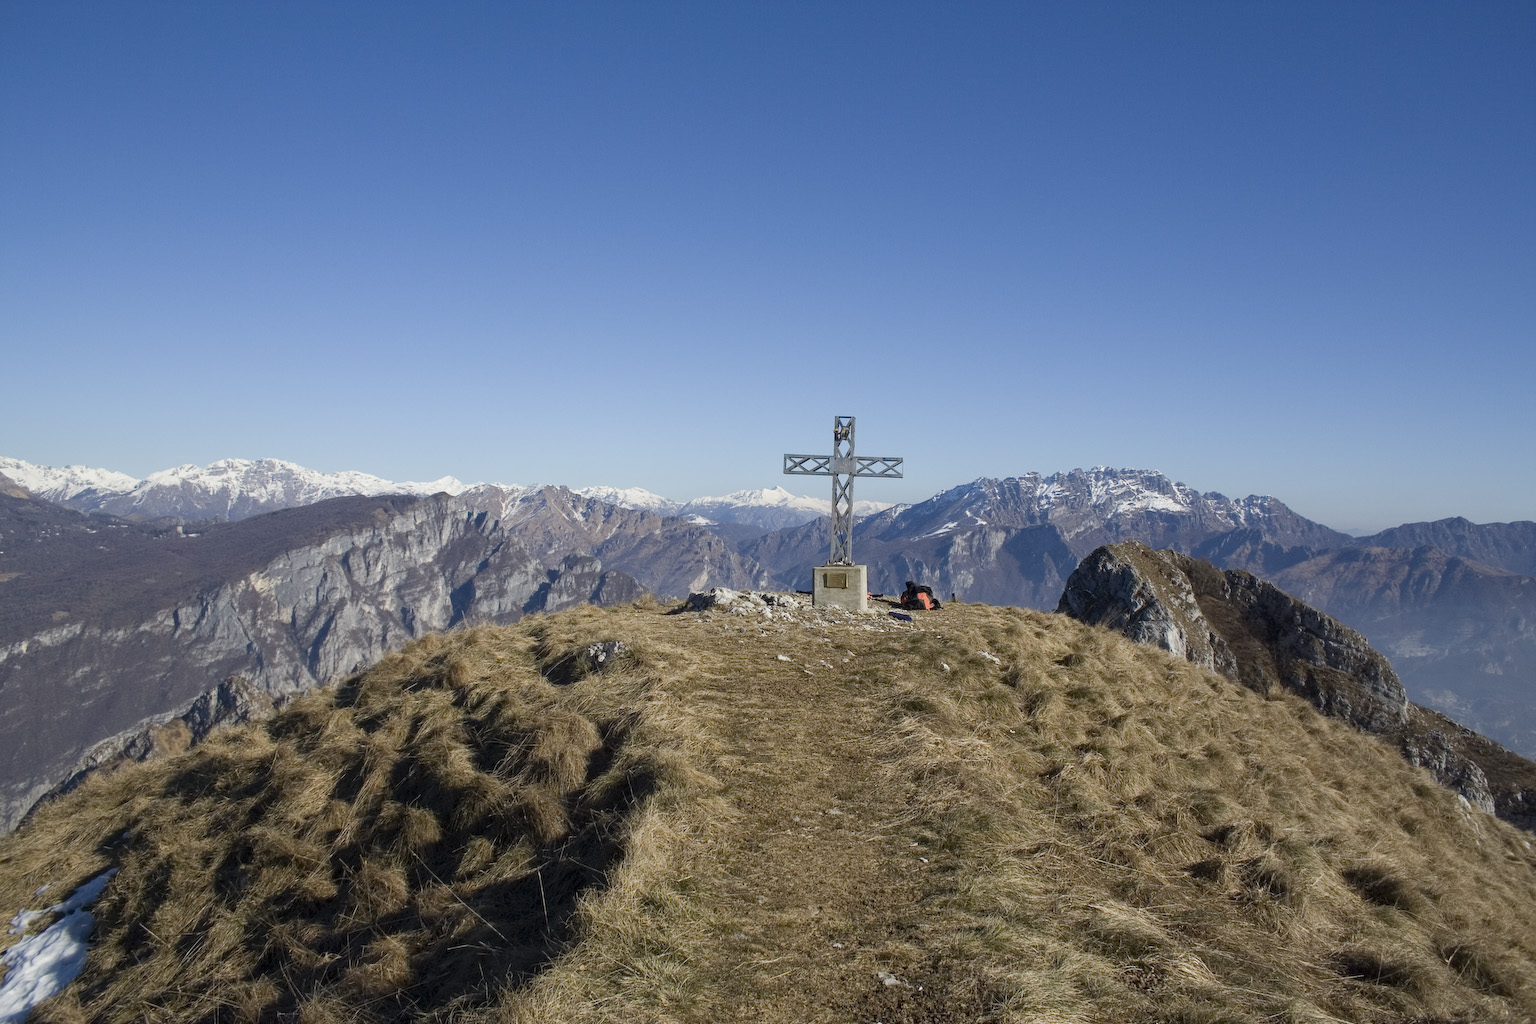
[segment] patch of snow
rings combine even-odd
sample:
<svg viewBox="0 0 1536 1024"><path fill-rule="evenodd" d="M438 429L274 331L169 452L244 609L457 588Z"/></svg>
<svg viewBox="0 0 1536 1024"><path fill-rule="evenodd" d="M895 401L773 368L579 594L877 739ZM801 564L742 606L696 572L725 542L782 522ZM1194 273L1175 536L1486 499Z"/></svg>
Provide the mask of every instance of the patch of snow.
<svg viewBox="0 0 1536 1024"><path fill-rule="evenodd" d="M35 920L47 914L60 914L59 919L38 934L27 935L0 955L7 969L4 982L0 987L0 1024L21 1024L38 1003L60 992L76 978L85 964L88 940L96 920L86 908L96 900L118 869L112 868L82 885L65 901L41 911L20 911L12 920L9 934L24 934Z"/></svg>
<svg viewBox="0 0 1536 1024"><path fill-rule="evenodd" d="M1142 491L1121 498L1113 508L1111 515L1123 515L1131 512L1144 511L1158 511L1178 513L1191 511L1188 506L1177 500L1165 495Z"/></svg>
<svg viewBox="0 0 1536 1024"><path fill-rule="evenodd" d="M924 539L932 537L940 536L954 529L959 525L958 521L951 520L947 522L942 526L924 535L917 539Z"/></svg>

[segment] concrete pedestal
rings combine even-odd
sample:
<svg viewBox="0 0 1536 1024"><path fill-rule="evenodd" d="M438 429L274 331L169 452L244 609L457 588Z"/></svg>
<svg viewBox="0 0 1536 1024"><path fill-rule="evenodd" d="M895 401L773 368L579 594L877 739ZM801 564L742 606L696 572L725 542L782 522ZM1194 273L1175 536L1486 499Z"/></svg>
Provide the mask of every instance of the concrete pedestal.
<svg viewBox="0 0 1536 1024"><path fill-rule="evenodd" d="M868 612L867 567L863 565L823 565L813 569L813 606L818 607L837 607L857 612Z"/></svg>

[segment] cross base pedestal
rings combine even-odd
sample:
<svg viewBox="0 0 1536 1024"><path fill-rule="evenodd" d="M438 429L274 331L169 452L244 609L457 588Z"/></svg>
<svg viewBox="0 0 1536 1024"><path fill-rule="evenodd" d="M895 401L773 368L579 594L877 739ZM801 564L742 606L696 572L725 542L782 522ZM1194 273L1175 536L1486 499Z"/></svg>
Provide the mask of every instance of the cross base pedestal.
<svg viewBox="0 0 1536 1024"><path fill-rule="evenodd" d="M823 565L813 569L813 606L818 607L837 607L856 612L868 612L867 567L863 565Z"/></svg>

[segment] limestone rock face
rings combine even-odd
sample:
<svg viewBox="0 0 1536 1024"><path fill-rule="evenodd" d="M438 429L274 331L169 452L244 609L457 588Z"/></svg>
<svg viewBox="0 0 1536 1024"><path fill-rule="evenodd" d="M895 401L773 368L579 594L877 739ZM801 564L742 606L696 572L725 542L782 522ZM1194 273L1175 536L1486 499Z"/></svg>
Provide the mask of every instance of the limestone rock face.
<svg viewBox="0 0 1536 1024"><path fill-rule="evenodd" d="M600 560L592 556L572 555L562 560L559 568L546 571L547 579L524 605L524 612L542 611L551 613L585 603L594 603L611 605L627 603L639 599L647 592L634 578L622 572L605 571Z"/></svg>
<svg viewBox="0 0 1536 1024"><path fill-rule="evenodd" d="M101 532L132 533L135 528L53 510L80 520L83 549L27 563L15 581L60 609L49 628L36 628L24 608L0 621L19 631L0 638L0 834L10 830L37 800L79 772L119 759L196 743L234 697L215 681L239 675L270 702L313 688L372 662L417 636L469 621L510 622L531 611L556 609L587 601L618 603L634 600L647 590L635 577L590 555L571 555L552 568L520 542L516 520L521 494L417 499L340 499L338 516L326 518L326 506L314 505L210 529L206 535L157 534L103 570L89 557ZM562 490L541 503L566 512L572 547L597 547L622 564L640 544L672 541L685 550L696 532L702 535L695 573L729 575L730 566L709 558L719 539L689 526L657 537L653 524L614 514L599 523ZM67 537L73 524L49 522L42 536ZM18 514L49 512L34 501L21 504ZM186 564L184 591L170 568ZM64 574L55 586L46 574L52 563ZM154 573L166 579L152 587L141 579ZM104 581L123 581L117 592L106 592Z"/></svg>
<svg viewBox="0 0 1536 1024"><path fill-rule="evenodd" d="M1429 729L1404 738L1402 745L1404 757L1412 764L1426 769L1441 783L1459 792L1475 805L1490 813L1496 813L1496 808L1486 774L1481 767L1460 753L1446 732L1436 729Z"/></svg>
<svg viewBox="0 0 1536 1024"><path fill-rule="evenodd" d="M1113 629L1139 644L1157 646L1195 664L1238 680L1238 664L1225 640L1210 628L1199 606L1187 568L1192 560L1177 552L1151 549L1140 543L1132 542L1095 549L1069 578L1056 610L1079 620Z"/></svg>
<svg viewBox="0 0 1536 1024"><path fill-rule="evenodd" d="M564 488L509 489L486 485L454 495L345 497L225 523L158 525L85 515L23 496L0 495L0 831L9 831L38 799L77 773L126 757L191 745L205 733L199 699L221 704L217 681L240 675L267 698L278 701L345 675L420 636L468 621L501 623L586 602L624 604L649 592L682 596L707 584L760 586L765 575L703 526L586 499Z"/></svg>
<svg viewBox="0 0 1536 1024"><path fill-rule="evenodd" d="M1411 763L1425 768L1442 784L1462 794L1472 804L1529 829L1536 821L1536 765L1434 712L1411 704L1392 665L1354 630L1270 584L1240 570L1223 570L1179 552L1154 550L1135 541L1097 548L1070 577L1056 610L1082 621L1109 627L1140 643L1159 647L1263 694L1289 691L1305 698L1319 711L1395 743Z"/></svg>
<svg viewBox="0 0 1536 1024"><path fill-rule="evenodd" d="M1158 646L1264 694L1283 688L1304 697L1322 712L1374 733L1406 723L1408 703L1404 688L1389 663L1359 633L1287 595L1273 585L1240 570L1222 570L1178 552L1154 550L1139 542L1127 542L1094 550L1070 577L1057 610L1082 621L1115 629L1136 642Z"/></svg>

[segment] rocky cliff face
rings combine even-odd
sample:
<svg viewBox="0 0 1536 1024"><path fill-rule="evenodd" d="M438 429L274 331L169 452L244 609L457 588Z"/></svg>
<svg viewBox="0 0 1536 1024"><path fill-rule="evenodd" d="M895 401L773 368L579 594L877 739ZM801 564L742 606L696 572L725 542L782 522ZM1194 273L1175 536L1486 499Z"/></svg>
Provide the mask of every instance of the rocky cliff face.
<svg viewBox="0 0 1536 1024"><path fill-rule="evenodd" d="M1220 569L1178 552L1152 549L1137 541L1098 548L1071 575L1057 609L1077 619L1117 630L1138 643L1158 646L1264 694L1285 690L1302 696L1321 712L1396 743L1406 757L1476 805L1530 828L1536 821L1536 766L1436 713L1411 704L1392 666L1361 634L1245 571Z"/></svg>
<svg viewBox="0 0 1536 1024"><path fill-rule="evenodd" d="M696 525L579 497L565 488L514 489L481 486L458 496L344 498L187 532L88 517L41 502L0 496L0 830L9 830L33 803L75 772L135 752L151 733L222 679L238 675L275 700L350 673L422 633L448 629L462 621L505 622L582 603L625 604L649 591L679 597L708 585L760 586L764 575L713 533Z"/></svg>
<svg viewBox="0 0 1536 1024"><path fill-rule="evenodd" d="M1324 713L1371 732L1380 732L1406 722L1408 701L1403 687L1390 665L1359 633L1293 598L1268 583L1240 570L1221 571L1205 562L1174 551L1156 551L1137 541L1097 549L1072 573L1057 609L1082 621L1114 628L1137 642L1159 646L1204 667L1211 668L1262 694L1284 689L1305 697Z"/></svg>
<svg viewBox="0 0 1536 1024"><path fill-rule="evenodd" d="M676 518L665 518L650 511L625 508L579 495L564 487L549 486L510 493L494 487L473 488L455 500L500 523L500 528L537 559L553 565L570 554L594 556L612 569L626 572L654 593L681 598L708 585L757 586L767 582L764 570L705 527Z"/></svg>
<svg viewBox="0 0 1536 1024"><path fill-rule="evenodd" d="M516 525L493 515L483 493L477 502L447 497L384 501L365 512L358 499L342 499L343 518L327 530L308 528L310 540L250 562L251 536L284 535L280 524L265 516L226 526L195 543L173 538L136 538L116 567L142 573L160 551L239 568L233 576L146 609L139 601L173 592L178 575L147 590L123 583L128 609L111 604L110 595L87 589L92 614L79 618L69 606L52 613L57 624L12 638L0 650L0 829L9 830L35 801L71 774L88 751L106 739L136 734L229 676L242 676L263 693L278 699L350 672L423 633L446 629L465 619L506 623L532 611L553 611L586 601L631 601L647 588L587 550L548 565L517 540ZM612 549L620 559L640 543L664 543L669 531L608 520L584 545ZM35 558L25 563L29 595L54 592ZM690 576L718 571L707 555L722 542L706 533ZM326 511L321 505L274 514L311 524ZM81 536L93 541L104 521L80 526ZM686 557L691 534L673 539ZM90 569L90 561L67 562L71 572ZM70 532L55 524L55 534L68 541ZM186 571L189 582L200 576L195 565Z"/></svg>

